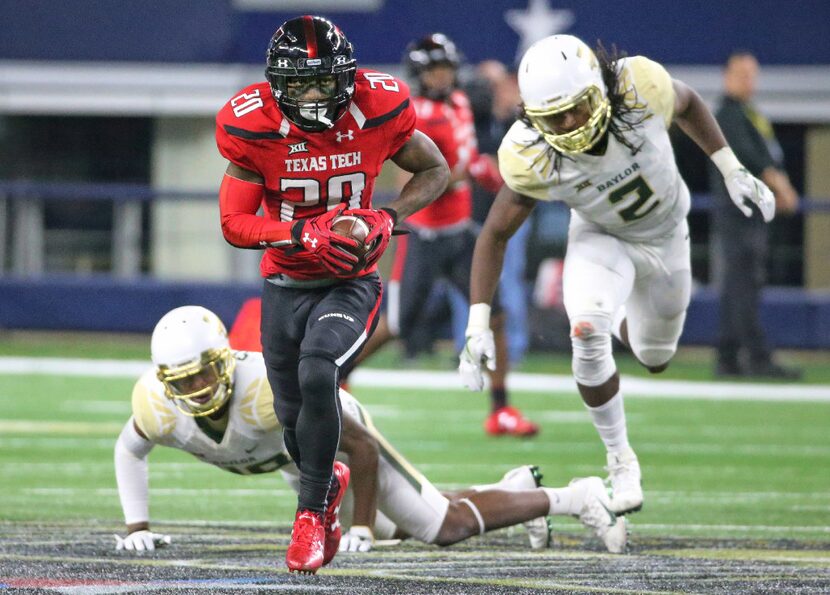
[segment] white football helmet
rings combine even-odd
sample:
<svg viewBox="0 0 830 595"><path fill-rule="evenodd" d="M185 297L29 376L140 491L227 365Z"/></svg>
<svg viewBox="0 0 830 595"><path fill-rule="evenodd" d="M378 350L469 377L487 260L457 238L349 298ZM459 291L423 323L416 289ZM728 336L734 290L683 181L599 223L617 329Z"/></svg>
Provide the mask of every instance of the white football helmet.
<svg viewBox="0 0 830 595"><path fill-rule="evenodd" d="M553 35L538 41L529 48L521 60L518 73L518 83L524 110L534 127L554 149L565 154L573 154L585 152L595 145L607 130L610 120L611 108L598 59L593 51L578 38L568 35ZM585 124L574 130L563 133L556 130L553 124L559 114L583 105L584 102L589 116Z"/></svg>
<svg viewBox="0 0 830 595"><path fill-rule="evenodd" d="M157 369L157 376L164 386L166 396L174 402L179 410L190 416L197 417L208 415L220 409L231 396L233 388L233 374L236 361L229 347L227 330L221 320L211 310L198 306L183 306L170 311L159 320L152 334L151 343L151 358Z"/></svg>

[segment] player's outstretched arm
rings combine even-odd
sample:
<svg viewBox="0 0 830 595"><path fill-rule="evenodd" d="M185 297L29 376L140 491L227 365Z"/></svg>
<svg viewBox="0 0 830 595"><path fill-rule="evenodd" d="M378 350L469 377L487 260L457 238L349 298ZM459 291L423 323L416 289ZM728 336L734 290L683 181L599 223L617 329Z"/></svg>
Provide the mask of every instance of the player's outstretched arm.
<svg viewBox="0 0 830 595"><path fill-rule="evenodd" d="M536 201L518 194L505 185L498 193L475 245L471 274L470 314L465 335L465 345L460 355L459 371L464 385L471 390L480 391L484 385L483 367L495 370L495 345L490 323L490 306L502 270L505 251L508 241L533 210Z"/></svg>
<svg viewBox="0 0 830 595"><path fill-rule="evenodd" d="M149 524L149 506L147 456L153 445L135 424L134 419L130 418L121 433L116 443L114 453L115 471L119 496L127 527L126 537L115 535L116 550L137 551L155 550L155 548L170 544L171 540L170 536L151 532Z"/></svg>
<svg viewBox="0 0 830 595"><path fill-rule="evenodd" d="M397 213L397 222L400 222L413 213L423 208L432 202L445 191L450 177L450 172L446 162L439 149L431 139L420 131L416 130L411 137L392 158L393 162L404 170L414 174L403 187L398 198L386 205Z"/></svg>
<svg viewBox="0 0 830 595"><path fill-rule="evenodd" d="M675 79L672 83L675 94L674 118L680 127L712 160L723 176L727 191L734 204L748 217L752 217L752 211L745 201L753 203L757 206L766 222L772 221L775 214L775 199L769 188L760 180L755 177L741 164L728 144L716 119L700 97L693 89L684 83Z"/></svg>

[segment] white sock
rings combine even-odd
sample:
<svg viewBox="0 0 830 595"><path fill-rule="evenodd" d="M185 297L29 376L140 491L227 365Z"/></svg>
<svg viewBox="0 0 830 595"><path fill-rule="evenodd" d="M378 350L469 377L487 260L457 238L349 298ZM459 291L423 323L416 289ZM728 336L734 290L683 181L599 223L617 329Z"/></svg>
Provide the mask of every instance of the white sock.
<svg viewBox="0 0 830 595"><path fill-rule="evenodd" d="M549 488L543 487L541 488L549 498L550 504L549 515L578 515L580 511L582 503L580 498L576 498L573 490L570 486L562 488Z"/></svg>
<svg viewBox="0 0 830 595"><path fill-rule="evenodd" d="M590 413L595 427L605 445L608 452L620 452L629 448L625 415L622 394L619 392L606 403L598 407L592 407L586 406Z"/></svg>

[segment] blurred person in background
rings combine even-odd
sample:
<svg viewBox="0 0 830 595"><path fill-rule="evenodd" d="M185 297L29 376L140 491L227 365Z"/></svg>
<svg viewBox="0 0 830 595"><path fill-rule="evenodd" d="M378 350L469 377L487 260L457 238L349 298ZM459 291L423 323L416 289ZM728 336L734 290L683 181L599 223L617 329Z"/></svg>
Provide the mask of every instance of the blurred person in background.
<svg viewBox="0 0 830 595"><path fill-rule="evenodd" d="M131 396L132 413L115 444L114 457L116 481L127 530L126 536L116 535L117 551L140 552L172 544L171 536L151 530L149 508L148 455L158 445L186 451L205 463L242 476L279 472L297 493L301 489L298 470L283 442L283 430L274 413L273 401L262 353L231 350L223 322L212 312L200 306L182 306L161 317L151 336L152 365L136 382ZM348 463L351 475L347 493L342 494L338 517L345 529L337 529L338 539L326 542L326 564L340 551L368 552L377 540L412 538L439 545L448 545L487 531L524 522L532 548L550 547L550 526L546 515L574 515L599 538L610 552L620 553L626 548L626 522L607 511L608 495L599 477L576 479L563 488L541 487L538 468L526 465L508 471L499 482L443 494L407 461L375 427L369 414L355 398L340 389L343 416L337 466Z"/></svg>
<svg viewBox="0 0 830 595"><path fill-rule="evenodd" d="M397 223L434 200L446 187L449 175L447 164L434 143L416 129L407 85L388 74L358 68L352 45L338 27L323 17L305 15L288 20L272 36L267 51L266 81L249 85L225 104L216 117L216 140L220 152L229 162L219 192L221 226L226 242L243 249L265 249L260 266L263 278L261 341L276 412L282 426L287 449L300 471L300 491L291 542L285 555L289 572L315 573L325 561L324 545L336 533L332 520L338 497L344 491L348 475L332 473L341 430L341 409L338 393L341 369L351 365L376 324L382 289L376 268ZM412 176L397 198L380 210L372 208L372 191L383 164L390 159ZM362 261L351 252L359 243L332 231L332 223L339 214L359 216L370 227L364 243L371 248Z"/></svg>
<svg viewBox="0 0 830 595"><path fill-rule="evenodd" d="M760 297L766 278L769 232L768 227L758 215L747 219L734 209L723 180L716 169L710 167L710 183L714 200L711 219L713 236L712 246L713 276L719 291L720 316L715 373L718 377L743 376L796 380L802 375L800 370L782 366L775 362L760 320ZM732 54L726 64L723 77L724 93L715 115L726 139L738 158L751 174L761 179L772 191L775 197L777 212L789 215L798 209L798 196L783 167L784 156L771 124L752 103L759 73L759 64L750 52L740 51Z"/></svg>
<svg viewBox="0 0 830 595"><path fill-rule="evenodd" d="M480 155L496 161L498 148L502 139L519 114L520 100L516 75L498 60L484 60L476 66L474 82L469 86ZM528 219L517 231L508 243L499 288L501 305L505 313L508 354L511 365L520 363L529 347L528 315L529 295L526 279L527 253L528 240L531 232L532 222ZM483 223L497 193L475 182L473 186L473 219L480 227Z"/></svg>
<svg viewBox="0 0 830 595"><path fill-rule="evenodd" d="M612 335L630 348L639 362L652 374L665 371L676 351L690 299L691 273L688 215L691 196L678 170L667 130L674 121L715 163L726 182L730 198L747 217L753 215L745 201L757 204L766 222L774 218L775 200L767 187L745 170L727 144L712 113L694 90L672 77L662 66L642 56L622 57L598 47L596 52L576 37L556 34L533 44L524 55L517 73L524 114L506 134L499 150L499 167L506 183L496 198L476 243L472 267L470 316L459 368L463 376L477 376L479 384L484 370L495 366L498 357L489 323L491 301L497 286L507 242L540 201L561 200L572 209L563 276L563 296L570 323L573 376L605 449L612 494L610 507L617 515L638 511L643 505L640 463L629 441L619 375L612 351Z"/></svg>
<svg viewBox="0 0 830 595"><path fill-rule="evenodd" d="M386 311L357 361L362 361L395 337L405 337L411 333L437 279L445 278L469 298L470 265L477 232L472 217L471 176L491 192L497 191L503 184L494 160L478 153L473 118L468 98L458 87L457 76L463 57L451 39L439 32L409 43L404 56L407 72L416 89L413 102L417 116L417 128L436 143L452 169L448 188L437 200L407 220L411 234L399 238L391 278L387 286L388 296ZM484 422L485 431L491 435L534 436L538 431L538 426L524 417L519 410L509 404L506 383L508 364L504 314L500 312L491 318L499 356L498 365L490 374L491 412Z"/></svg>

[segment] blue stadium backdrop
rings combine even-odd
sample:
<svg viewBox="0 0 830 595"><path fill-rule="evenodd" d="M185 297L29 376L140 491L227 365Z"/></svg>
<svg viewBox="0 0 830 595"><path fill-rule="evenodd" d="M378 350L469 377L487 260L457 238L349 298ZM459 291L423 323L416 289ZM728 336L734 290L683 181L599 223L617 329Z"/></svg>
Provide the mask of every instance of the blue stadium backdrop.
<svg viewBox="0 0 830 595"><path fill-rule="evenodd" d="M442 0L159 0L152 2L102 2L98 0L0 0L0 18L5 32L0 37L0 59L75 60L112 60L172 62L260 63L263 58L265 44L277 25L285 19L308 11L326 15L342 26L356 46L359 59L366 64L398 63L402 41L436 30L444 30L475 59L494 58L511 63L524 40L566 30L590 41L597 39L669 64L719 64L735 46L752 50L764 64L830 64L830 3L825 0L731 0L727 2L667 2L660 0L613 2L602 0L465 0L450 2Z"/></svg>

